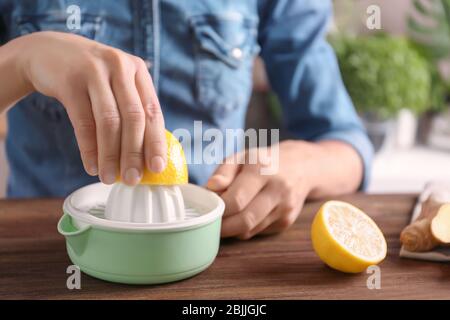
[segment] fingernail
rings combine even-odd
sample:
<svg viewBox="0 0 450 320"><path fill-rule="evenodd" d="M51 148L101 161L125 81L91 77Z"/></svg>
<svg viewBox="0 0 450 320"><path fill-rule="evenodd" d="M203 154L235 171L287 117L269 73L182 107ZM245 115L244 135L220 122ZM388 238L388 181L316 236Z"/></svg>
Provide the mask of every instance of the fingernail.
<svg viewBox="0 0 450 320"><path fill-rule="evenodd" d="M151 171L158 173L163 171L165 167L165 164L163 158L160 156L156 156L152 158L151 163Z"/></svg>
<svg viewBox="0 0 450 320"><path fill-rule="evenodd" d="M130 168L126 170L124 177L124 182L127 184L131 185L135 185L139 183L141 179L141 175L138 169L134 168Z"/></svg>
<svg viewBox="0 0 450 320"><path fill-rule="evenodd" d="M209 187L214 187L215 183L215 177L217 176L211 176L208 180L206 186Z"/></svg>
<svg viewBox="0 0 450 320"><path fill-rule="evenodd" d="M89 167L89 172L88 172L91 176L95 176L98 175L98 168L96 164L91 164Z"/></svg>
<svg viewBox="0 0 450 320"><path fill-rule="evenodd" d="M220 188L218 187L222 184L219 182L224 181L222 180L226 178L222 175L217 175L219 174L211 176L207 182L207 188L215 189Z"/></svg>
<svg viewBox="0 0 450 320"><path fill-rule="evenodd" d="M102 182L106 184L113 184L116 180L116 176L114 172L105 172L102 176Z"/></svg>

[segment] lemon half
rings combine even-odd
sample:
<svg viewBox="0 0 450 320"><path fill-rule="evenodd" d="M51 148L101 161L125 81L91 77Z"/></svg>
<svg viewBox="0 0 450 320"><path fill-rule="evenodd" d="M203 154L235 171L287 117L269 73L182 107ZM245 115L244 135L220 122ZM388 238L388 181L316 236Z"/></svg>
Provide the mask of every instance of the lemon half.
<svg viewBox="0 0 450 320"><path fill-rule="evenodd" d="M385 258L387 251L387 246L386 241L381 231L372 219L361 210L348 203L339 201L328 201L320 208L315 217L312 225L311 236L313 247L315 251L322 261L332 268L343 272L356 273L366 270L368 266L378 264Z"/></svg>

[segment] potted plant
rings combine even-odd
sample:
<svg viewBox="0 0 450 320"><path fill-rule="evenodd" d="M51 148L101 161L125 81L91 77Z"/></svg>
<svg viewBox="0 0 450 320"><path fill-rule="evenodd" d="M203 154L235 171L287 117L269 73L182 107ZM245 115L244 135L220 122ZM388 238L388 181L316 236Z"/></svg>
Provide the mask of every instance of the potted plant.
<svg viewBox="0 0 450 320"><path fill-rule="evenodd" d="M424 112L428 106L430 87L430 72L426 61L406 39L381 34L373 36L343 37L335 37L330 40L336 52L345 85L365 125L376 150L380 149L386 141L386 136L394 127L394 120L402 109L407 109L416 114Z"/></svg>
<svg viewBox="0 0 450 320"><path fill-rule="evenodd" d="M421 142L442 148L450 149L450 111L448 105L450 86L450 81L444 77L439 67L444 62L450 58L450 0L413 0L414 12L408 19L408 27L411 38L420 54L425 58L428 63L431 75L430 109L421 119L420 126L421 128L419 138Z"/></svg>

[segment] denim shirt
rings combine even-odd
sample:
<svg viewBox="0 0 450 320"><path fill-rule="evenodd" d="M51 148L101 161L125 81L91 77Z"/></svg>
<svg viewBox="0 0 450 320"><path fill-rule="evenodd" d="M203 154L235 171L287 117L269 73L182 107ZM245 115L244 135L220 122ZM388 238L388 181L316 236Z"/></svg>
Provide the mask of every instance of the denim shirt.
<svg viewBox="0 0 450 320"><path fill-rule="evenodd" d="M167 128L171 130L182 128L192 131L194 120L201 120L204 128L216 128L220 130L242 128L252 87L252 67L255 56L259 54L265 62L270 82L282 105L283 127L290 137L311 141L330 139L344 141L355 148L364 162L365 173L362 188L366 185L372 154L372 147L360 122L342 82L334 53L325 40L325 32L332 10L330 0L195 0L191 1L171 0L103 0L99 1L77 0L0 0L0 38L4 42L29 33L46 30L72 32L141 57L147 62L160 100ZM35 93L17 103L8 113L9 128L6 145L10 169L8 184L8 197L63 196L84 185L98 181L97 177L88 176L83 168L72 126L62 105L54 99ZM191 183L204 184L216 166L212 164L191 164L189 168ZM77 5L81 10L80 29L69 30L66 22L69 14L67 10L70 5ZM229 154L234 150L225 150Z"/></svg>

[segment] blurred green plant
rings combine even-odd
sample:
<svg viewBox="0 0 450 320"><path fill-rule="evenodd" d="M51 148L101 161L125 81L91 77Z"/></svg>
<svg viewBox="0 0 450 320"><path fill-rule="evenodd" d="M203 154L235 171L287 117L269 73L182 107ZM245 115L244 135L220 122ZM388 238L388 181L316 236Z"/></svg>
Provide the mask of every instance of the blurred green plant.
<svg viewBox="0 0 450 320"><path fill-rule="evenodd" d="M415 11L415 15L410 15L408 18L408 26L411 32L413 39L423 45L426 54L436 60L439 60L450 56L450 0L412 0Z"/></svg>
<svg viewBox="0 0 450 320"><path fill-rule="evenodd" d="M413 42L416 49L427 61L431 76L431 87L430 96L431 110L436 111L441 111L447 107L446 103L448 95L450 91L450 84L448 80L444 79L439 71L438 66L439 61L450 57L450 0L412 0L415 12L408 17L408 28Z"/></svg>
<svg viewBox="0 0 450 320"><path fill-rule="evenodd" d="M426 61L406 39L389 36L385 34L380 34L373 36L348 37L340 36L331 38L330 41L336 52L345 85L356 107L359 112L374 115L381 119L385 119L395 116L401 108L407 108L418 114L423 112L429 107L430 79L429 67Z"/></svg>

